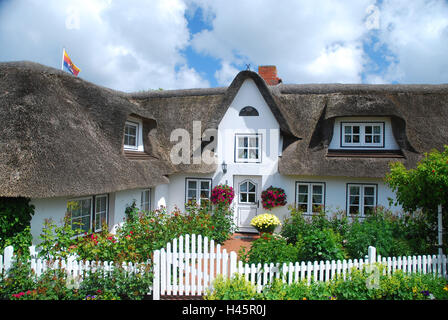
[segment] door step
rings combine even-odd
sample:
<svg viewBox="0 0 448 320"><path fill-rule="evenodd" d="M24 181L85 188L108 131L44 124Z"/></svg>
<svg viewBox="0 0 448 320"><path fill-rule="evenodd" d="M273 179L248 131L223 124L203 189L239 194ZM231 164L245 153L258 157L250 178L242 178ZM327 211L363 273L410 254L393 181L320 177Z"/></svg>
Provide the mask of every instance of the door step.
<svg viewBox="0 0 448 320"><path fill-rule="evenodd" d="M259 238L260 237L258 233L235 233L232 238L234 239L247 240L255 240Z"/></svg>

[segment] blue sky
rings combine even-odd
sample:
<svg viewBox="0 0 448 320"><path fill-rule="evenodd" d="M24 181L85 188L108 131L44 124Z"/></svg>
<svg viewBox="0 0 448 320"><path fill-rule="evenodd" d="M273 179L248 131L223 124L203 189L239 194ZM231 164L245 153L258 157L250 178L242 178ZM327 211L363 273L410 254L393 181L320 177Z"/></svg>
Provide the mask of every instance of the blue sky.
<svg viewBox="0 0 448 320"><path fill-rule="evenodd" d="M161 88L170 89L228 86L239 71L246 69L248 63L255 72L259 65L276 65L279 77L286 83L448 83L448 0L350 0L342 1L320 0L313 1L301 0L288 1L262 0L159 0L143 1L105 0L13 0L0 0L0 61L29 60L57 68L61 67L62 47L66 48L73 61L81 70L80 77L96 84L127 92Z"/></svg>

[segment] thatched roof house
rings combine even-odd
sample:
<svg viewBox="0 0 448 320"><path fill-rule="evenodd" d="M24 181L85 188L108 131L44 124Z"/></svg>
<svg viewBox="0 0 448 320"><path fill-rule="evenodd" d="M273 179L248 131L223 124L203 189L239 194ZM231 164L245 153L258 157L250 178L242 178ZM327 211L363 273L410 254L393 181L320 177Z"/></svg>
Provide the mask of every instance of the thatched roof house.
<svg viewBox="0 0 448 320"><path fill-rule="evenodd" d="M339 84L299 85L280 84L269 87L256 72L241 71L228 88L155 91L128 94L101 87L58 70L29 62L0 63L0 196L23 196L37 198L64 196L77 196L151 186L169 182L167 176L176 172L197 173L213 172L217 167L210 165L173 165L170 161L170 133L177 128L192 130L192 121L201 121L202 129L217 128L227 109L244 80L250 78L255 82L278 122L284 139L282 155L279 160L279 173L285 175L381 177L389 170L388 163L392 160L400 160L408 167L414 167L424 152L448 144L448 85L343 85ZM342 153L329 150L335 118L348 116L386 116L391 118L394 136L401 150L394 153ZM130 114L143 120L145 155L135 155L123 151L124 125Z"/></svg>

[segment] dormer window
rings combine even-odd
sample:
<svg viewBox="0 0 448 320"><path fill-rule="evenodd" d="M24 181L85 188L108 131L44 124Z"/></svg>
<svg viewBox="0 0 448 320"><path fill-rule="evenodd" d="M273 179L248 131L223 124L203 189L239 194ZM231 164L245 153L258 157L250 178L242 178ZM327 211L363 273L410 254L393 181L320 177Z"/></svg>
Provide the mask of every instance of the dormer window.
<svg viewBox="0 0 448 320"><path fill-rule="evenodd" d="M354 147L367 148L371 147L380 148L384 148L384 122L378 122L377 123L371 122L367 122L363 123L359 122L341 122L341 147L345 148L348 147Z"/></svg>
<svg viewBox="0 0 448 320"><path fill-rule="evenodd" d="M124 142L124 148L127 149L131 149L135 150L138 149L138 140L139 124L134 122L126 121L125 125Z"/></svg>
<svg viewBox="0 0 448 320"><path fill-rule="evenodd" d="M123 142L125 151L131 151L142 152L144 151L143 142L143 127L142 120L138 118L130 118L125 122L124 135L124 140Z"/></svg>
<svg viewBox="0 0 448 320"><path fill-rule="evenodd" d="M335 119L332 139L328 147L327 157L369 157L392 158L402 158L403 154L395 139L392 127L392 122L390 117L377 117L343 117Z"/></svg>
<svg viewBox="0 0 448 320"><path fill-rule="evenodd" d="M247 106L243 108L242 108L240 112L239 111L239 116L259 116L257 109L251 106Z"/></svg>

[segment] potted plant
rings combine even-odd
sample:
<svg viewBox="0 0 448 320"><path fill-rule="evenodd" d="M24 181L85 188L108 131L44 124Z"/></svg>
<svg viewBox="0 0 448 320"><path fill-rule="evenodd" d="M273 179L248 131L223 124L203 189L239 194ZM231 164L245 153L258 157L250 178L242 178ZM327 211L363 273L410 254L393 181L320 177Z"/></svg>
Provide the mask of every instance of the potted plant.
<svg viewBox="0 0 448 320"><path fill-rule="evenodd" d="M275 215L267 213L263 213L265 214L258 215L252 219L250 224L257 229L257 230L260 234L264 233L268 233L272 234L277 226L281 225L281 223L279 219Z"/></svg>

